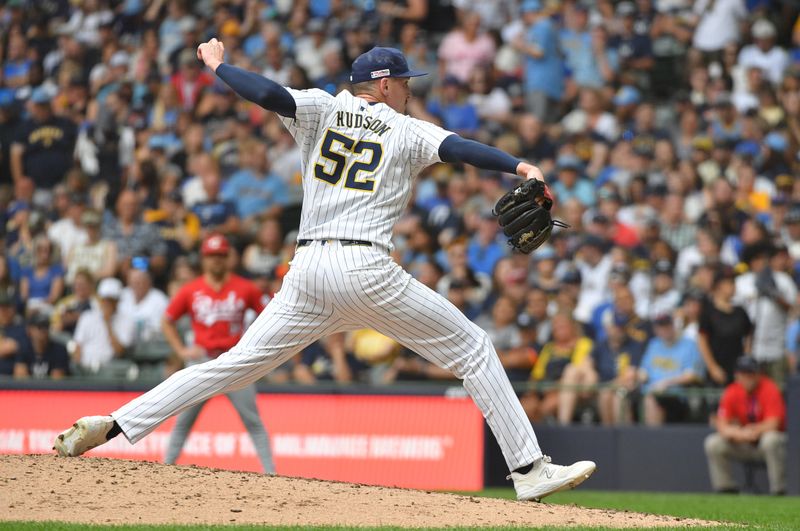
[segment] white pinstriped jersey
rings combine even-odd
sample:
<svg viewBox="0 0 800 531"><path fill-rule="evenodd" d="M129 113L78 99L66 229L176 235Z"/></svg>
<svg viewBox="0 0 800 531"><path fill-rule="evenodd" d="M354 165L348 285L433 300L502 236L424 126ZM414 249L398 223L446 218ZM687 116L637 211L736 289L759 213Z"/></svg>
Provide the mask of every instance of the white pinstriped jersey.
<svg viewBox="0 0 800 531"><path fill-rule="evenodd" d="M437 152L441 142L452 133L433 124L400 114L384 103L370 104L345 90L334 97L319 89L301 90L287 89L296 100L296 118L281 118L302 150L304 198L298 239L352 239L369 241L390 248L392 228L405 208L412 192L412 181L425 167L441 161Z"/></svg>

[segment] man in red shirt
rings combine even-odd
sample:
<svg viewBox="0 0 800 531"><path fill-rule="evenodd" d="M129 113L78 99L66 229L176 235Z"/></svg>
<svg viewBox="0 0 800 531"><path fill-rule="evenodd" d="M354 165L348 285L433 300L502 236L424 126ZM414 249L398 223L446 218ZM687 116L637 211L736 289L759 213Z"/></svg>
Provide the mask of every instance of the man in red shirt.
<svg viewBox="0 0 800 531"><path fill-rule="evenodd" d="M250 309L260 313L264 308L262 294L255 284L230 272L228 264L229 244L223 235L210 235L201 246L203 275L183 286L170 302L163 317L162 326L165 337L175 352L189 365L202 363L215 358L233 347L239 340L244 331L245 312ZM250 435L265 472L271 474L275 472L268 435L260 418L256 403L256 390L253 384L227 394ZM167 448L165 462L171 464L175 463L190 431L205 402L201 402L179 414ZM190 315L194 339L194 345L184 345L175 322L186 314Z"/></svg>
<svg viewBox="0 0 800 531"><path fill-rule="evenodd" d="M717 417L717 432L708 436L705 441L705 450L708 460L712 486L716 492L737 492L738 488L731 469L732 461L760 461L766 463L771 493L778 495L784 494L786 490L786 455L787 437L785 433L785 404L780 390L773 381L759 373L758 364L754 358L745 355L737 360L735 381L726 388L722 396Z"/></svg>

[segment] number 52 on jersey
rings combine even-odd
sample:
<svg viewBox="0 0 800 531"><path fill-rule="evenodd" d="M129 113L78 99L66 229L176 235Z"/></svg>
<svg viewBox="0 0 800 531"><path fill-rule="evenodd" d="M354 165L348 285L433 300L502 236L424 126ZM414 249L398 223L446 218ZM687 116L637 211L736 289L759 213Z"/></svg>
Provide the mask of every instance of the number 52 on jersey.
<svg viewBox="0 0 800 531"><path fill-rule="evenodd" d="M381 144L363 140L357 141L331 129L327 129L321 147L321 157L332 163L332 168L330 172L326 171L326 165L319 162L315 164L314 174L316 178L334 186L338 184L346 169L345 188L362 191L373 192L375 185L374 177L370 177L381 162L383 152ZM370 151L370 158L366 161L355 161L348 163L352 155L357 155Z"/></svg>

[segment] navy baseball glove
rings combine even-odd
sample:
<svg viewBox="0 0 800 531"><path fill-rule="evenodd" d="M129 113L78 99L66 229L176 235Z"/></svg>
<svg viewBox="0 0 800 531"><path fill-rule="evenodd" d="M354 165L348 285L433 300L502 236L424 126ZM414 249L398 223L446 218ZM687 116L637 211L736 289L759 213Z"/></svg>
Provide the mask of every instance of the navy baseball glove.
<svg viewBox="0 0 800 531"><path fill-rule="evenodd" d="M523 253L527 254L538 248L549 239L554 226L567 228L568 224L552 219L550 212L553 202L552 196L545 183L536 179L529 179L522 182L498 200L493 211L508 240L509 245Z"/></svg>

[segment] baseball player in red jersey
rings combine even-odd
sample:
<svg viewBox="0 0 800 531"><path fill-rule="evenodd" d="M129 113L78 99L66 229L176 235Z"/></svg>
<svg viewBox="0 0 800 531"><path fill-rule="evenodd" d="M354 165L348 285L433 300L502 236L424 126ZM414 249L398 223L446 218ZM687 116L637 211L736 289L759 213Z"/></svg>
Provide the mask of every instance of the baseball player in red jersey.
<svg viewBox="0 0 800 531"><path fill-rule="evenodd" d="M203 275L183 286L169 303L164 315L162 325L165 337L175 352L189 365L203 363L217 357L234 346L243 334L245 313L249 308L259 313L264 309L263 296L255 284L230 272L227 261L230 249L228 241L221 235L211 235L203 242L201 248ZM268 435L259 416L256 401L256 390L253 384L227 394L251 437L257 454L265 472L271 474L275 472ZM179 414L168 444L165 460L169 465L175 463L190 431L205 403L201 402ZM194 345L184 345L175 323L185 314L190 315L194 337Z"/></svg>

